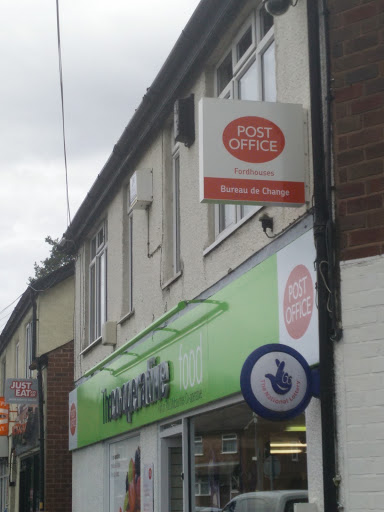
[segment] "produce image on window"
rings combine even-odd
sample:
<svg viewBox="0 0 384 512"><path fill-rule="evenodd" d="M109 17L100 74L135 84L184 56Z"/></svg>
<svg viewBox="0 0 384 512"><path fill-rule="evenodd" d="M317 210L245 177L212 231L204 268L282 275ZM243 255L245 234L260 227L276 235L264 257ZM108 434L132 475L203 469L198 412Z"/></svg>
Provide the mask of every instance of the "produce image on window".
<svg viewBox="0 0 384 512"><path fill-rule="evenodd" d="M294 503L308 501L307 488L306 432L304 414L291 421L271 422L257 416L244 402L206 413L192 419L191 438L192 447L199 440L198 451L192 459L191 473L193 480L194 495L192 499L195 512L249 512L257 510L264 511L274 510L284 512L292 511Z"/></svg>
<svg viewBox="0 0 384 512"><path fill-rule="evenodd" d="M137 437L110 444L109 450L109 499L110 503L109 512L140 512L141 508L141 496L140 492L141 486L140 468L141 464L141 454Z"/></svg>

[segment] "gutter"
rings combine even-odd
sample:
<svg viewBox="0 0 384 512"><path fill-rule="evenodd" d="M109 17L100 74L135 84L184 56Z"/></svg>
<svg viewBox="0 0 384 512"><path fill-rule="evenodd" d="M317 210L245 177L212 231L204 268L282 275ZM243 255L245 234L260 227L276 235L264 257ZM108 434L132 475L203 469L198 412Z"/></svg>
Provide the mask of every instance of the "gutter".
<svg viewBox="0 0 384 512"><path fill-rule="evenodd" d="M318 289L320 369L320 393L322 440L324 512L335 512L339 511L337 491L338 479L336 473L336 427L335 404L334 341L340 333L336 337L334 314L332 318L328 310L329 299L334 304L334 291L328 292L329 286L329 277L334 274L333 266L335 250L332 226L332 199L329 194L331 175L331 166L330 153L331 149L330 132L324 124L330 125L329 110L326 109L324 123L324 103L321 86L324 70L322 63L320 51L321 40L327 41L328 35L324 26L321 34L319 12L321 6L319 1L307 0L307 13L308 31L311 110L312 144L314 176L314 233L317 259L316 260ZM325 78L328 95L329 87L329 67L326 61ZM328 55L324 55L325 61Z"/></svg>

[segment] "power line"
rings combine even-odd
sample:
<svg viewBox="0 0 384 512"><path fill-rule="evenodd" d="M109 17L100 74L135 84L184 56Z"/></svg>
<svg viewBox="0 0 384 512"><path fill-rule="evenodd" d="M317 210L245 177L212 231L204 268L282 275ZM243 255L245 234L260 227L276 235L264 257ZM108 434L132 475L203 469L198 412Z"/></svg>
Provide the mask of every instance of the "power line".
<svg viewBox="0 0 384 512"><path fill-rule="evenodd" d="M5 311L11 306L18 300L20 299L23 294L20 295L13 301L7 306L3 309L0 311L0 315L1 314Z"/></svg>
<svg viewBox="0 0 384 512"><path fill-rule="evenodd" d="M56 9L57 27L58 49L59 67L60 83L61 99L62 121L63 150L64 150L65 175L66 187L67 216L67 228L71 222L70 206L69 201L68 173L67 164L67 155L66 146L65 127L64 104L63 82L62 61L61 50L60 27L59 2L59 0L56 0Z"/></svg>

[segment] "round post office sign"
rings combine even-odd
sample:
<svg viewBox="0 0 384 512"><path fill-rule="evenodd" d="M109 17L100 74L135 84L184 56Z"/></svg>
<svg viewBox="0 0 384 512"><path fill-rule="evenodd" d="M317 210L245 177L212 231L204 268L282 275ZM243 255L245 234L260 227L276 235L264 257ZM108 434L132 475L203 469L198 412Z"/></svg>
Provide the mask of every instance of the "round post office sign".
<svg viewBox="0 0 384 512"><path fill-rule="evenodd" d="M244 398L253 411L260 416L270 420L284 420L294 418L303 412L312 398L311 370L308 364L299 352L288 346L278 343L263 346L257 349L248 356L242 368L240 379L241 390Z"/></svg>

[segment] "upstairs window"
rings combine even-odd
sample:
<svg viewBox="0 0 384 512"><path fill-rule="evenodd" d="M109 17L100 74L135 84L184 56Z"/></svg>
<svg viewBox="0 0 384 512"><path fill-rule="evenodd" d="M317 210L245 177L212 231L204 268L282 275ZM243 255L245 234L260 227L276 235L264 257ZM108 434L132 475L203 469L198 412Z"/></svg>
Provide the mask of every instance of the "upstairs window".
<svg viewBox="0 0 384 512"><path fill-rule="evenodd" d="M273 30L273 17L262 7L252 14L237 34L231 45L216 68L216 88L217 96L223 99L231 99L276 102L275 49ZM249 205L217 205L215 212L215 232L216 238L223 234L227 233L243 219L257 211L261 207Z"/></svg>
<svg viewBox="0 0 384 512"><path fill-rule="evenodd" d="M92 239L90 243L90 256L89 279L89 323L90 343L101 337L101 328L107 317L107 229L107 225L105 221L99 228L96 234Z"/></svg>
<svg viewBox="0 0 384 512"><path fill-rule="evenodd" d="M173 178L172 182L173 198L173 210L172 214L173 220L173 272L175 276L180 272L181 268L180 255L180 155L178 151L173 154Z"/></svg>
<svg viewBox="0 0 384 512"><path fill-rule="evenodd" d="M33 329L32 322L30 322L26 325L25 340L25 352L26 356L25 363L25 374L26 378L31 378L32 376L32 370L30 370L30 366L32 362L32 356L33 358L32 349L32 333Z"/></svg>
<svg viewBox="0 0 384 512"><path fill-rule="evenodd" d="M19 360L20 348L20 344L18 341L15 348L15 377L18 378L19 378Z"/></svg>

